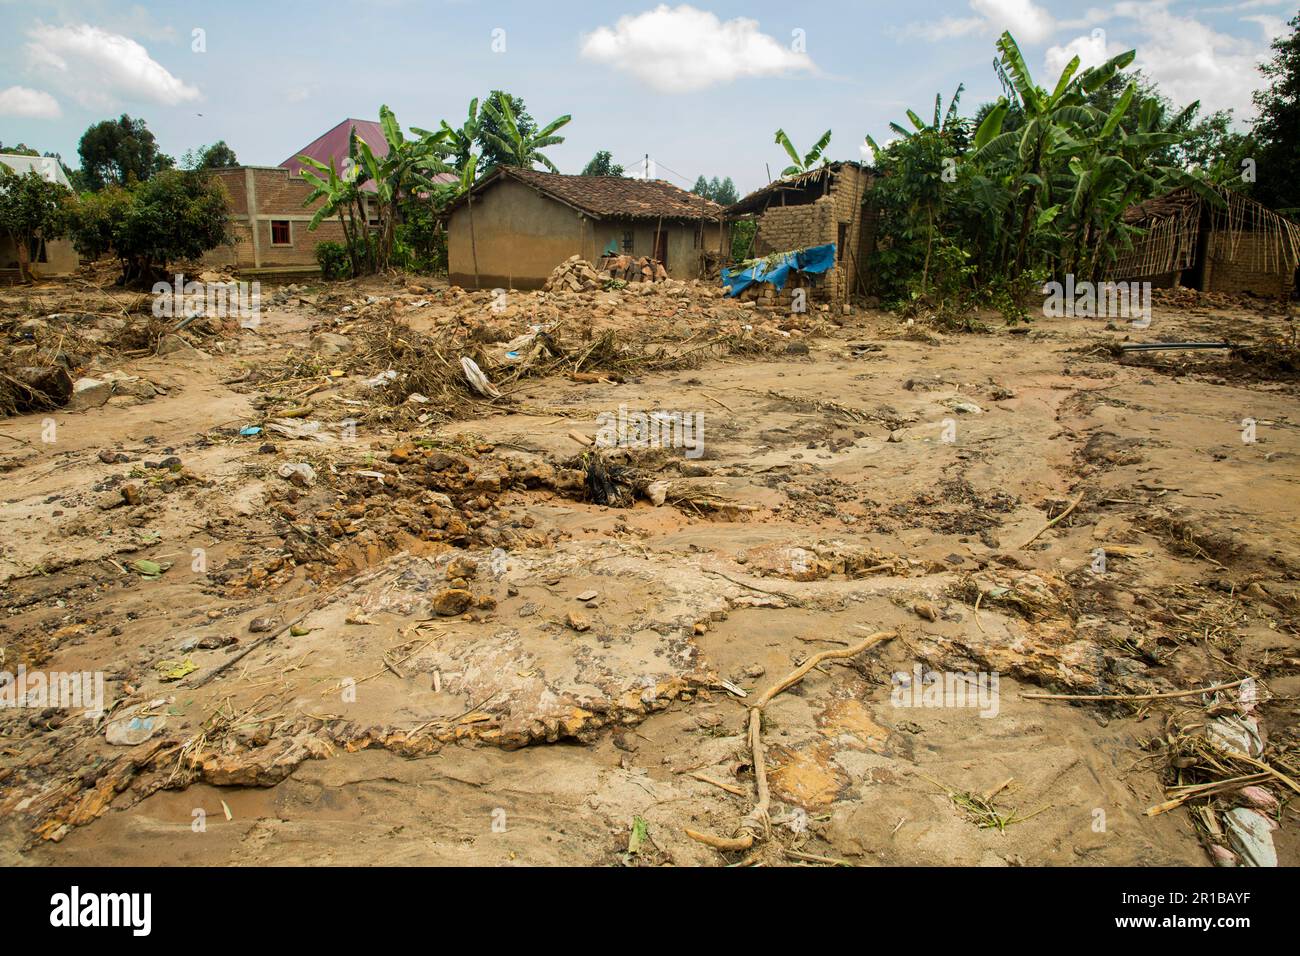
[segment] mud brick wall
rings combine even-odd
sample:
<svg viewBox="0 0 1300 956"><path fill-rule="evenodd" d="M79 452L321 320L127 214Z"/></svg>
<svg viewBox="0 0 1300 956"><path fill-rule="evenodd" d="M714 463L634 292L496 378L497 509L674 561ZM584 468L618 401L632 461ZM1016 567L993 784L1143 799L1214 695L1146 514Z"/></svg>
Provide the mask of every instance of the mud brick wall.
<svg viewBox="0 0 1300 956"><path fill-rule="evenodd" d="M876 213L862 206L871 186L871 173L855 166L845 165L838 171L828 192L813 202L800 205L772 205L760 216L755 255L759 256L829 243L837 244L837 264L810 286L809 304L827 304L837 306L848 301L857 290L858 268L863 267L874 246ZM789 286L782 295L766 296L759 292L760 299L777 304L789 302Z"/></svg>
<svg viewBox="0 0 1300 956"><path fill-rule="evenodd" d="M1261 296L1286 298L1292 293L1296 262L1279 263L1275 252L1270 252L1263 238L1252 234L1239 234L1234 241L1228 233L1216 232L1212 238L1205 268L1204 290L1231 294L1250 293Z"/></svg>

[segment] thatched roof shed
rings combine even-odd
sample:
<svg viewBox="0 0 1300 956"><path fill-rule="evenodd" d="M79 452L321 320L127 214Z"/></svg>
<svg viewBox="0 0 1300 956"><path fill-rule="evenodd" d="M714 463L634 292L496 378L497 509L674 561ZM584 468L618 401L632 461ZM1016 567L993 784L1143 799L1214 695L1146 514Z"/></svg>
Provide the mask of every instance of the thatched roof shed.
<svg viewBox="0 0 1300 956"><path fill-rule="evenodd" d="M1123 221L1144 231L1134 239L1132 248L1122 253L1109 273L1112 280L1148 280L1158 285L1178 284L1208 291L1289 296L1294 286L1295 272L1300 259L1300 226L1236 191L1219 186L1208 186L1221 199L1218 203L1187 186L1129 207Z"/></svg>

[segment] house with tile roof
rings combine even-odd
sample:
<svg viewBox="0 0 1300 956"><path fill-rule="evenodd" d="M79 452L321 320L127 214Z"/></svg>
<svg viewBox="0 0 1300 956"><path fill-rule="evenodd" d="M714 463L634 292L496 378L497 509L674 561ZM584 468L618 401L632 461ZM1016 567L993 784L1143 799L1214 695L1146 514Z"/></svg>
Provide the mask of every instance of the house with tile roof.
<svg viewBox="0 0 1300 956"><path fill-rule="evenodd" d="M672 278L687 279L705 275L707 258L723 254L722 206L661 180L567 175L499 165L448 209L449 282L468 288L540 288L555 267L575 254L595 263L604 254L651 256L663 264Z"/></svg>

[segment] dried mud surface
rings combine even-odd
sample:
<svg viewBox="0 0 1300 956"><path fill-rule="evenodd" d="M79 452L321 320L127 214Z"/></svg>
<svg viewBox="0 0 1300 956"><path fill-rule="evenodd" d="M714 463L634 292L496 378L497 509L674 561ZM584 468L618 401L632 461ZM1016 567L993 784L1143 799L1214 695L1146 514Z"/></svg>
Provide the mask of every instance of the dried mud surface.
<svg viewBox="0 0 1300 956"><path fill-rule="evenodd" d="M67 711L0 709L0 860L6 864L680 864L1209 865L1216 818L1233 796L1147 816L1194 767L1176 756L1181 730L1232 708L1227 698L1077 704L1025 698L1034 693L1141 695L1256 678L1269 765L1295 780L1300 449L1296 378L1286 370L1225 353L1112 355L1115 342L1219 338L1265 342L1290 323L1250 308L1158 307L1150 329L1106 329L1104 322L1041 320L1018 330L946 336L876 312L776 317L684 287L648 294L513 295L499 312L488 295L378 281L283 291L267 298L259 326L190 328L190 348L157 354L149 347L74 356L85 376L124 375L104 404L0 418L0 667L105 672L108 717L98 722ZM609 456L644 478L669 482L668 500L609 507L591 502L586 437L619 408L703 413L703 456L668 450ZM883 629L898 635L852 660L826 662L766 707L763 726L774 826L762 854L723 853L685 836L686 829L730 835L754 802L746 703L807 659ZM995 708L896 706L890 676L917 668L999 675ZM8 325L58 312L118 313L123 304L53 284L0 292ZM524 375L494 361L513 338L546 324L564 357ZM483 399L437 371L429 342L478 359L505 396ZM1271 779L1279 861L1300 863L1294 791ZM109 745L104 724L135 713L164 718L154 737L134 746ZM392 354L422 356L423 378L365 386ZM989 793L1006 826L987 826L962 797ZM309 463L313 478L280 477L281 465ZM168 565L157 577L139 574L140 559ZM1077 499L1069 515L1026 543Z"/></svg>

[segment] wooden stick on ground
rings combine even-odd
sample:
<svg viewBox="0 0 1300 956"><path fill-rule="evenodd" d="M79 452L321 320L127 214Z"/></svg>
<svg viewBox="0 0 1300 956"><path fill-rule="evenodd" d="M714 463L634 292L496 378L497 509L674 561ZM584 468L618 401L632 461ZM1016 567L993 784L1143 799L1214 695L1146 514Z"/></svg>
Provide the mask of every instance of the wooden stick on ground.
<svg viewBox="0 0 1300 956"><path fill-rule="evenodd" d="M786 677L763 693L749 709L748 733L755 779L757 799L753 809L741 822L737 836L729 838L689 829L685 830L686 835L692 839L725 852L750 849L757 839L766 838L770 833L770 821L768 811L770 798L764 752L761 736L761 711L776 696L798 683L812 670L827 660L851 658L875 645L896 637L896 632L883 631L873 633L851 647L822 651L807 659Z"/></svg>
<svg viewBox="0 0 1300 956"><path fill-rule="evenodd" d="M1061 514L1050 520L1033 535L1015 550L1022 550L1027 547L1045 532L1061 521L1071 513L1072 513L1081 501L1084 495L1084 491L1081 491Z"/></svg>
<svg viewBox="0 0 1300 956"><path fill-rule="evenodd" d="M1025 694L1021 696L1025 699L1048 700L1095 701L1139 701L1180 698L1238 687L1252 678L1245 678L1233 682L1179 691L1144 694L1122 695Z"/></svg>

